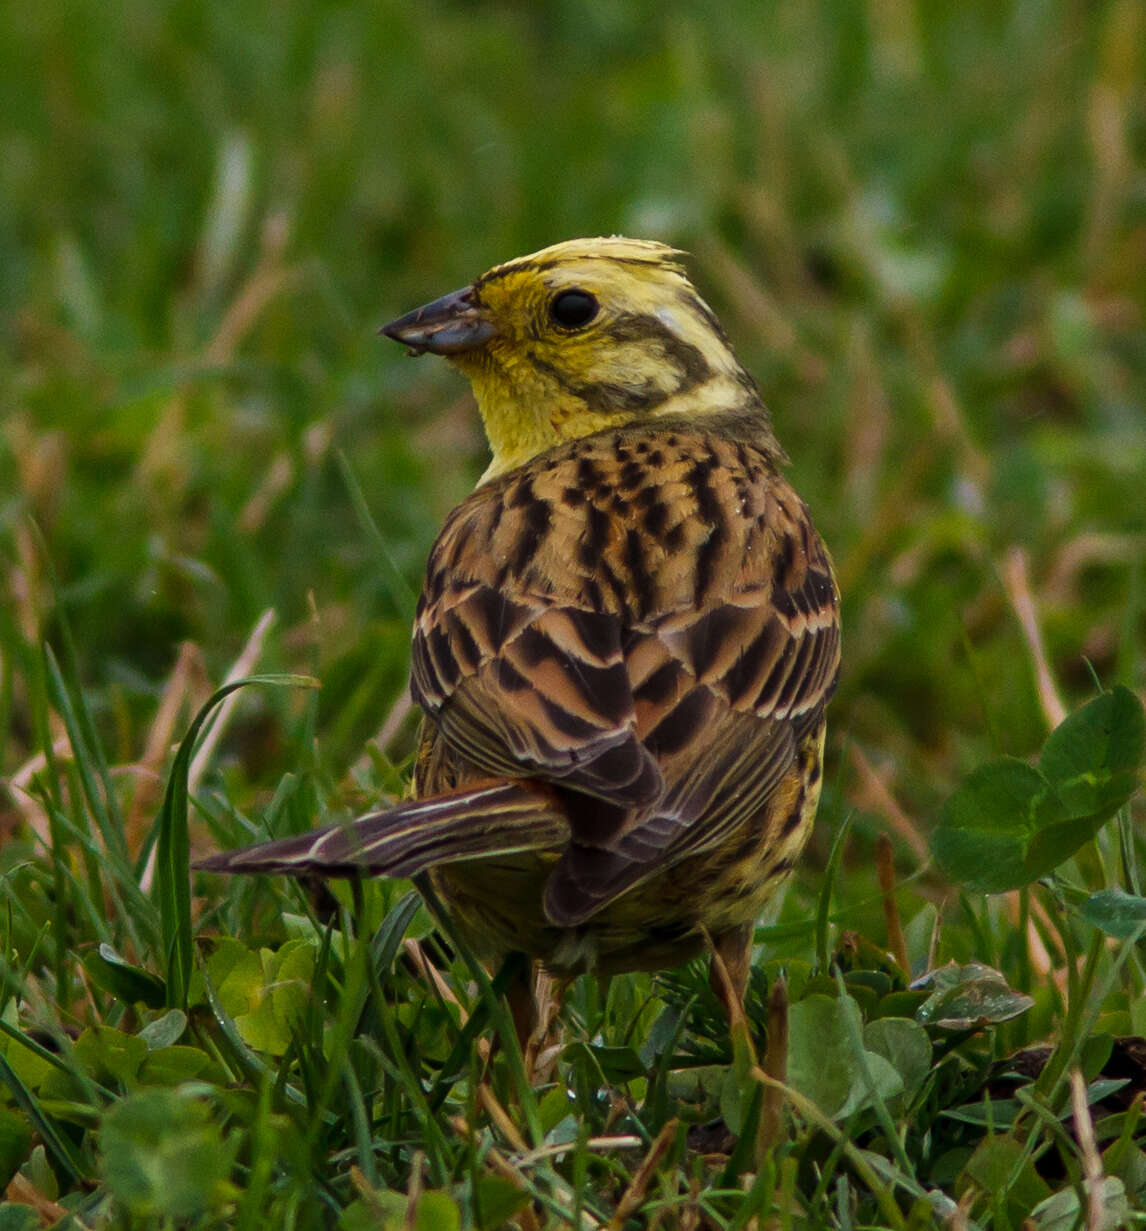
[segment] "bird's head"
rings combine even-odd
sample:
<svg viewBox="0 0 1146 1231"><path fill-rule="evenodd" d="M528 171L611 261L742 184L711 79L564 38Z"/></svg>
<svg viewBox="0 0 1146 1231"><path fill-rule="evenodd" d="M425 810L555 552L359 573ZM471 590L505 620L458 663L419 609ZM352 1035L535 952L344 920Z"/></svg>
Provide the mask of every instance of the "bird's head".
<svg viewBox="0 0 1146 1231"><path fill-rule="evenodd" d="M385 326L382 332L416 352L446 355L471 381L494 457L487 478L517 466L560 443L607 428L667 415L692 420L719 414L763 443L773 443L768 418L753 381L736 360L719 322L686 277L675 249L656 243L615 237L569 240L493 268L468 287L437 300Z"/></svg>

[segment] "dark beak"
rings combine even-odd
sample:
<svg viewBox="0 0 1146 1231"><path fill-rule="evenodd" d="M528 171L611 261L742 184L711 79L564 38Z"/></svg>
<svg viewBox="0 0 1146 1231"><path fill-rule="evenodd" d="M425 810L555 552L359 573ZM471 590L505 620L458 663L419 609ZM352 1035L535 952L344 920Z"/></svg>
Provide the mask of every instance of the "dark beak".
<svg viewBox="0 0 1146 1231"><path fill-rule="evenodd" d="M415 354L428 352L449 356L477 349L495 336L496 329L476 301L472 289L468 287L442 297L383 326L381 333L405 345Z"/></svg>

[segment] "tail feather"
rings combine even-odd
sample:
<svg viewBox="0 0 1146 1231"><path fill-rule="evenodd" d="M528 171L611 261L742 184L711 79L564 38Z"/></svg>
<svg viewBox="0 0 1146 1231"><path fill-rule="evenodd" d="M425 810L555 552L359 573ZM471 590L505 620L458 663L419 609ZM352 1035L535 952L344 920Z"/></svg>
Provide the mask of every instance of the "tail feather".
<svg viewBox="0 0 1146 1231"><path fill-rule="evenodd" d="M412 876L435 865L563 846L569 838L569 823L550 796L526 784L501 781L430 798L403 802L385 811L365 816L347 825L337 825L206 857L194 866L214 872L339 876Z"/></svg>

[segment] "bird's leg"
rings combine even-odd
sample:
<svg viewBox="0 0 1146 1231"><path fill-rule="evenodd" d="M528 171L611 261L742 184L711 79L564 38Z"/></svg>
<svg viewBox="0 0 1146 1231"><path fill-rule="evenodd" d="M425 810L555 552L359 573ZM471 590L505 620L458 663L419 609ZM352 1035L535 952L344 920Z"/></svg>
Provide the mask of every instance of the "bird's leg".
<svg viewBox="0 0 1146 1231"><path fill-rule="evenodd" d="M529 1071L528 1053L531 1040L537 1028L539 1019L538 1008L534 992L534 972L532 963L523 962L505 992L506 1001L512 1018L515 1033L521 1052L526 1061L526 1071Z"/></svg>
<svg viewBox="0 0 1146 1231"><path fill-rule="evenodd" d="M724 1005L731 1025L735 1026L744 1016L744 1000L750 971L753 924L745 924L711 938L710 986Z"/></svg>
<svg viewBox="0 0 1146 1231"><path fill-rule="evenodd" d="M532 1084L537 1076L536 1069L546 1049L560 1014L569 980L552 975L538 967L534 969L526 968L506 990L506 999L514 1023L515 1033L522 1052L526 1073Z"/></svg>
<svg viewBox="0 0 1146 1231"><path fill-rule="evenodd" d="M533 1084L546 1080L556 1058L557 1048L551 1047L563 1004L565 994L570 982L568 978L554 975L540 968L536 972L534 984L534 999L536 1014L536 1022L528 1043L525 1056L526 1070Z"/></svg>

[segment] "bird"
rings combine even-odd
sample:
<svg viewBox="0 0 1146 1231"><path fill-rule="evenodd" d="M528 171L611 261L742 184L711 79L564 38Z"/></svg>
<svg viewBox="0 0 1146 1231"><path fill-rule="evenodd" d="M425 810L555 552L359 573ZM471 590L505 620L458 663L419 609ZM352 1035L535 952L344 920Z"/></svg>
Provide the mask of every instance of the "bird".
<svg viewBox="0 0 1146 1231"><path fill-rule="evenodd" d="M707 950L724 962L735 997L745 994L755 921L791 870L809 836L821 789L826 709L840 665L840 602L831 559L805 504L782 473L787 462L755 380L738 361L722 324L688 279L679 250L653 241L614 236L568 240L496 266L465 287L396 319L379 331L415 355L442 355L470 381L493 459L474 491L451 512L431 551L412 633L411 693L423 713L411 798L361 819L210 856L197 866L213 872L426 878L474 953L491 962L518 952L558 977L674 967Z"/></svg>

